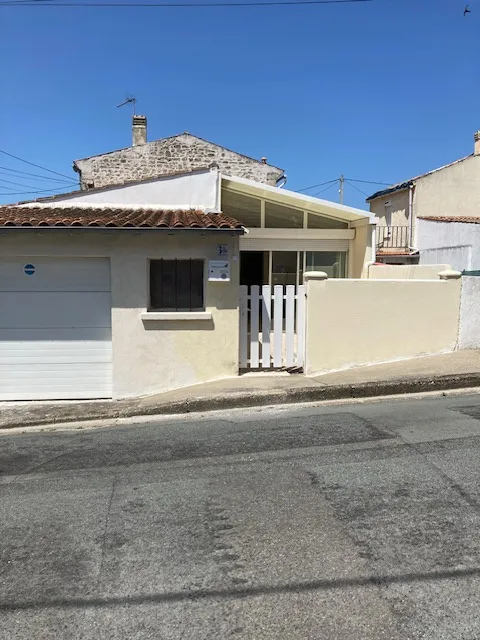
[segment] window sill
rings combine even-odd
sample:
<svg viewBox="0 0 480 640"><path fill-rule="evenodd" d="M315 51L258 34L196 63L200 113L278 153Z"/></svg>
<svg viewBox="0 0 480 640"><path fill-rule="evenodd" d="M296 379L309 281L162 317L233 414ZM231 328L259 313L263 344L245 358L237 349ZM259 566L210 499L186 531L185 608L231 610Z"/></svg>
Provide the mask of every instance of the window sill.
<svg viewBox="0 0 480 640"><path fill-rule="evenodd" d="M212 320L212 313L205 311L194 311L190 312L186 311L187 312L142 312L140 316L143 321L171 321L182 320L180 321L189 320L193 321L204 320Z"/></svg>

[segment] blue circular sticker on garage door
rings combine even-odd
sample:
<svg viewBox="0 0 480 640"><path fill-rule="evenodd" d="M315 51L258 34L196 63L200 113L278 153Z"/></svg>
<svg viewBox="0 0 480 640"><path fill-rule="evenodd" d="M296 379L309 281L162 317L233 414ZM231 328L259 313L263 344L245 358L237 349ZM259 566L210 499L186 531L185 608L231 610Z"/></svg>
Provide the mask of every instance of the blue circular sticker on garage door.
<svg viewBox="0 0 480 640"><path fill-rule="evenodd" d="M35 272L35 266L32 264L26 264L24 267L24 271L26 275L33 275Z"/></svg>

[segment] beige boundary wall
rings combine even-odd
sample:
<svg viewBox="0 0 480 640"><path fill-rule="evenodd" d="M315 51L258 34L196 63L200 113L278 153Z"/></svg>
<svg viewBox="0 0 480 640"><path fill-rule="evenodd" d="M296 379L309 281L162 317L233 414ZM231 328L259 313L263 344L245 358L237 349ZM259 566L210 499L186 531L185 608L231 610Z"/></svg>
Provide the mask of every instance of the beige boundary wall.
<svg viewBox="0 0 480 640"><path fill-rule="evenodd" d="M459 325L461 282L459 272L445 271L445 279L431 280L370 280L326 279L321 272L304 274L307 286L306 325L306 359L305 374L310 375L353 367L452 351L456 349Z"/></svg>
<svg viewBox="0 0 480 640"><path fill-rule="evenodd" d="M175 232L129 230L67 229L21 230L4 230L0 236L0 250L2 257L23 256L31 260L37 257L96 257L109 258L111 270L112 339L113 357L113 397L117 399L151 394L199 383L238 375L239 314L238 307L239 266L238 253L238 235L183 231ZM184 314L184 319L169 319L168 314L147 314L149 291L149 260L163 258L194 258L208 260L218 259L217 244L227 245L231 269L231 282L208 282L205 266L205 314Z"/></svg>
<svg viewBox="0 0 480 640"><path fill-rule="evenodd" d="M370 279L401 279L437 279L440 272L452 269L451 265L445 264L433 264L429 265L369 265L367 268L367 273L366 277Z"/></svg>

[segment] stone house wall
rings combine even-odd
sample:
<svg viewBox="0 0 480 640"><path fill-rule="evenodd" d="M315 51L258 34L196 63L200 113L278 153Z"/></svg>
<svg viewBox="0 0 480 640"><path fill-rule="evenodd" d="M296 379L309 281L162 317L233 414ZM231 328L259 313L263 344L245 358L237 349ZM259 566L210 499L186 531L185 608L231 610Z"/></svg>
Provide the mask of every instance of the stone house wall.
<svg viewBox="0 0 480 640"><path fill-rule="evenodd" d="M81 189L119 184L130 181L143 180L173 173L179 173L217 165L221 173L252 180L274 186L284 174L283 170L229 150L187 133L76 161L73 166L81 175Z"/></svg>

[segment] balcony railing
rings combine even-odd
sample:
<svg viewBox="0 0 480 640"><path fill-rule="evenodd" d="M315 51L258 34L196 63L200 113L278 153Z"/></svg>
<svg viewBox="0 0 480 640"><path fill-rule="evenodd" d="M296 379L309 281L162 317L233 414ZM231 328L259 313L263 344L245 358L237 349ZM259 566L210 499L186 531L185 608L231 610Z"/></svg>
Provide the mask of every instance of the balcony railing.
<svg viewBox="0 0 480 640"><path fill-rule="evenodd" d="M410 229L406 226L377 226L377 248L382 249L408 249L410 246Z"/></svg>

